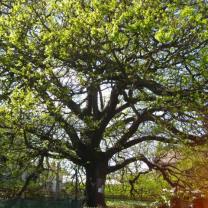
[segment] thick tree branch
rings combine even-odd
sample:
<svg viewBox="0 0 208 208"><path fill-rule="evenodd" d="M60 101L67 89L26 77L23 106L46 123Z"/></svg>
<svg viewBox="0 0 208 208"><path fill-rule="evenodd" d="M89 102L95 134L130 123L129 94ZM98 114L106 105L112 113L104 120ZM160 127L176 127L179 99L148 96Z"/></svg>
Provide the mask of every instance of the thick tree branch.
<svg viewBox="0 0 208 208"><path fill-rule="evenodd" d="M30 128L26 128L24 131L24 135L25 145L28 147L26 148L32 149L36 151L44 153L45 155L53 158L57 157L58 158L67 158L74 162L76 164L81 165L83 161L82 161L74 150L72 146L66 141L65 141L58 139L54 139L53 136L47 133L41 133L36 130L38 129ZM33 135L37 137L39 138L41 142L46 141L48 141L49 142L46 148L38 145L33 144L30 140L30 137ZM27 135L27 132L31 134L33 134L31 135ZM53 153L57 154L55 155L51 154Z"/></svg>
<svg viewBox="0 0 208 208"><path fill-rule="evenodd" d="M145 110L140 116L135 118L135 119L131 125L128 129L127 132L122 135L120 139L115 143L113 147L107 150L106 154L108 157L112 157L116 152L123 148L125 144L136 132L137 131L140 124L146 121L152 120L152 118L148 111Z"/></svg>
<svg viewBox="0 0 208 208"><path fill-rule="evenodd" d="M108 171L106 172L110 173L114 172L123 168L129 164L139 160L139 157L131 157L133 158L129 158L118 164L114 166L110 166L108 167Z"/></svg>
<svg viewBox="0 0 208 208"><path fill-rule="evenodd" d="M112 89L108 104L104 109L101 115L102 120L101 121L99 126L99 130L98 131L100 132L101 136L104 131L106 127L110 121L117 112L116 110L116 106L117 106L119 101L118 99L119 93L120 95L119 90L117 85L115 85Z"/></svg>

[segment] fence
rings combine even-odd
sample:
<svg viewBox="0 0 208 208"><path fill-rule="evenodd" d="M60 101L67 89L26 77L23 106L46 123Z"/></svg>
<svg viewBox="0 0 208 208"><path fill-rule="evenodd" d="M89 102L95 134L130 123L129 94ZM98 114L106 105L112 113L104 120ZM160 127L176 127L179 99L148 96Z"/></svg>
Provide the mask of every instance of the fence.
<svg viewBox="0 0 208 208"><path fill-rule="evenodd" d="M81 208L82 206L82 200L66 199L55 200L49 199L34 200L24 199L19 199L15 200L10 200L0 201L0 208Z"/></svg>

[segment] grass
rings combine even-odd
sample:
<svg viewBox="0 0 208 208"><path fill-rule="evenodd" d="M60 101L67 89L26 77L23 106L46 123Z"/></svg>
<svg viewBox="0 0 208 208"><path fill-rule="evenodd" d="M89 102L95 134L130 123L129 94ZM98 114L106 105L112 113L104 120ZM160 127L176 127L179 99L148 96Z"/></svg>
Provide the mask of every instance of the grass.
<svg viewBox="0 0 208 208"><path fill-rule="evenodd" d="M107 201L107 205L111 208L146 208L150 206L151 202L144 202L136 200L129 200L113 199L108 199Z"/></svg>

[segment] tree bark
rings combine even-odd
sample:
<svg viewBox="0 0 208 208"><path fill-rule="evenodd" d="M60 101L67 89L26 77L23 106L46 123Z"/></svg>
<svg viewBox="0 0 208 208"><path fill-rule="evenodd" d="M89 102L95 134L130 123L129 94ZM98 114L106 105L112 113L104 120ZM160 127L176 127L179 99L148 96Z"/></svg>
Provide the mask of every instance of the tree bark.
<svg viewBox="0 0 208 208"><path fill-rule="evenodd" d="M104 208L106 207L104 191L106 178L107 172L107 162L103 161L97 161L99 162L94 162L89 164L86 168L86 200L87 206L92 207L97 207Z"/></svg>

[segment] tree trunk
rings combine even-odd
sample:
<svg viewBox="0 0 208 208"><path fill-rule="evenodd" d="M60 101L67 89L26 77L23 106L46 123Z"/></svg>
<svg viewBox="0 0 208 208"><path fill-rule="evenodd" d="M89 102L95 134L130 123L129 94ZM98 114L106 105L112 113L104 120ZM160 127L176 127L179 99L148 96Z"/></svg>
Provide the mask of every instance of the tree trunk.
<svg viewBox="0 0 208 208"><path fill-rule="evenodd" d="M86 167L86 200L87 206L92 207L102 207L102 208L106 207L105 201L104 190L105 183L106 179L107 169L107 162L103 162L102 160L102 162L98 162L92 163Z"/></svg>

